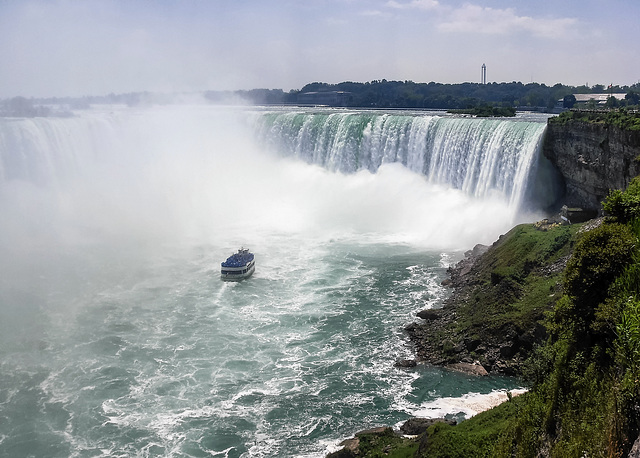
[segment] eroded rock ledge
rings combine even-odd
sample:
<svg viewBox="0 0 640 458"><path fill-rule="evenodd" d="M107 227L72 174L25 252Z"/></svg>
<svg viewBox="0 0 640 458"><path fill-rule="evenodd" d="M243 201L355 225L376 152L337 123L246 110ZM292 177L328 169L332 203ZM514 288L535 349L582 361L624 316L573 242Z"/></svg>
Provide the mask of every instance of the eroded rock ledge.
<svg viewBox="0 0 640 458"><path fill-rule="evenodd" d="M640 153L640 131L629 131L604 122L588 122L576 120L565 122L554 122L550 120L545 137L543 153L559 171L564 179L566 187L566 195L563 201L567 206L600 211L602 200L607 196L610 189L624 189L632 178L640 173L640 163L637 158Z"/></svg>
<svg viewBox="0 0 640 458"><path fill-rule="evenodd" d="M450 278L443 283L453 287L453 292L440 309L423 310L416 315L421 319L408 325L405 329L414 345L418 362L423 362L477 375L494 374L519 375L524 362L535 346L544 340L546 333L543 323L545 310L550 310L561 295L561 276L571 253L574 236L579 226L535 225L519 225L489 247L479 246L466 253L466 257L448 271Z"/></svg>
<svg viewBox="0 0 640 458"><path fill-rule="evenodd" d="M359 452L360 442L364 440L373 445L381 449L383 454L389 454L395 447L390 444L384 447L385 438L394 437L402 437L407 436L412 437L422 435L418 449L418 456L421 450L426 444L427 436L423 435L428 428L437 423L443 423L451 425L456 425L455 421L442 418L431 419L414 417L408 420L401 426L399 431L395 431L390 427L378 427L358 432L351 438L345 440L338 445L343 448L333 453L328 454L326 458L354 458L360 455Z"/></svg>

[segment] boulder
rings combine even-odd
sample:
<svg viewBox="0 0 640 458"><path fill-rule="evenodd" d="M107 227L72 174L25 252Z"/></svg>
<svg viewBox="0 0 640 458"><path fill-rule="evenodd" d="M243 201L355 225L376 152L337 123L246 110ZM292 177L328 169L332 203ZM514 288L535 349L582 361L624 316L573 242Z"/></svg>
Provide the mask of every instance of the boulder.
<svg viewBox="0 0 640 458"><path fill-rule="evenodd" d="M469 364L471 363L466 363L460 362L462 363L458 363L448 364L445 368L470 375L479 376L485 376L489 375L487 371L481 364L477 363Z"/></svg>
<svg viewBox="0 0 640 458"><path fill-rule="evenodd" d="M394 366L400 368L409 368L416 367L418 362L414 359L403 359L395 362Z"/></svg>
<svg viewBox="0 0 640 458"><path fill-rule="evenodd" d="M399 428L401 432L406 435L419 435L424 433L427 429L427 428L436 423L442 422L453 426L457 425L455 420L447 420L443 418L437 418L433 419L416 417L408 420Z"/></svg>
<svg viewBox="0 0 640 458"><path fill-rule="evenodd" d="M433 310L435 309L426 309L417 313L418 317L428 321L432 321L440 319L442 316L442 311L439 309Z"/></svg>
<svg viewBox="0 0 640 458"><path fill-rule="evenodd" d="M382 427L377 427L361 431L355 434L356 437L359 437L363 435L380 435L393 434L393 432L391 428L387 426L380 426Z"/></svg>
<svg viewBox="0 0 640 458"><path fill-rule="evenodd" d="M635 441L633 446L628 455L628 458L640 458L640 435Z"/></svg>

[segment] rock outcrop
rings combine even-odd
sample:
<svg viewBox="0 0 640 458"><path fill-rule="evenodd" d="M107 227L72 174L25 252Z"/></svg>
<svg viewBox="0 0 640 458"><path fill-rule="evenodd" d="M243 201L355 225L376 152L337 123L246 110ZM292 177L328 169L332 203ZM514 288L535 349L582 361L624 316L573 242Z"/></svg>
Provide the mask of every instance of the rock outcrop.
<svg viewBox="0 0 640 458"><path fill-rule="evenodd" d="M490 247L479 246L466 253L466 257L448 270L450 278L446 285L452 288L451 294L444 302L442 308L421 310L416 316L421 320L405 326L405 330L414 346L417 362L440 366L474 375L498 374L517 375L521 373L522 365L534 347L544 341L546 330L543 323L546 311L551 310L561 294L561 275L572 250L579 226L559 225L548 227L537 224L525 224L516 227L501 237Z"/></svg>
<svg viewBox="0 0 640 458"><path fill-rule="evenodd" d="M610 189L625 189L631 179L640 173L640 163L637 159L640 154L640 131L624 130L613 125L602 122L590 122L574 120L565 123L549 121L542 152L560 172L564 179L566 187L565 204L570 207L578 207L588 210L600 210L602 200L607 196Z"/></svg>

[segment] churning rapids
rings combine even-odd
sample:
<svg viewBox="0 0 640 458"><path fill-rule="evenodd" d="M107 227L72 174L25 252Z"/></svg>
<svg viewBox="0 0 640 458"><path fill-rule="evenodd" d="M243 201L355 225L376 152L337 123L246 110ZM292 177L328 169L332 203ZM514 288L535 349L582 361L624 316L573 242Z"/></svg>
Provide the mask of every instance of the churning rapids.
<svg viewBox="0 0 640 458"><path fill-rule="evenodd" d="M476 243L490 243L516 223L537 217L530 212L546 204L543 190L550 187L537 151L546 124L535 120L480 120L429 113L168 106L148 108L111 107L81 112L70 118L0 118L0 456L68 457L110 456L224 456L231 457L322 456L355 431L378 425L395 425L412 416L472 415L500 390L517 386L515 381L503 378L476 379L430 367L403 370L392 367L396 359L413 357L402 330L422 308L439 306L446 293L440 285L447 267ZM219 280L220 262L244 244L256 254L257 270L250 280L232 285Z"/></svg>

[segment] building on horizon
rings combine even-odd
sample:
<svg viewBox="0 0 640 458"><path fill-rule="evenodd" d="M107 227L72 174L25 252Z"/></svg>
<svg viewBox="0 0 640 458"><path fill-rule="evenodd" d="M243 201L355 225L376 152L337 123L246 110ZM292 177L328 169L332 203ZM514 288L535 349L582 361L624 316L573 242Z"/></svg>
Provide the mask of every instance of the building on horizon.
<svg viewBox="0 0 640 458"><path fill-rule="evenodd" d="M601 108L605 106L609 97L613 97L620 101L625 99L627 93L594 93L592 94L572 94L575 98L575 103L574 107L579 108L577 107L583 108L592 101L597 108ZM556 109L560 109L564 108L564 99L559 99L556 103Z"/></svg>

